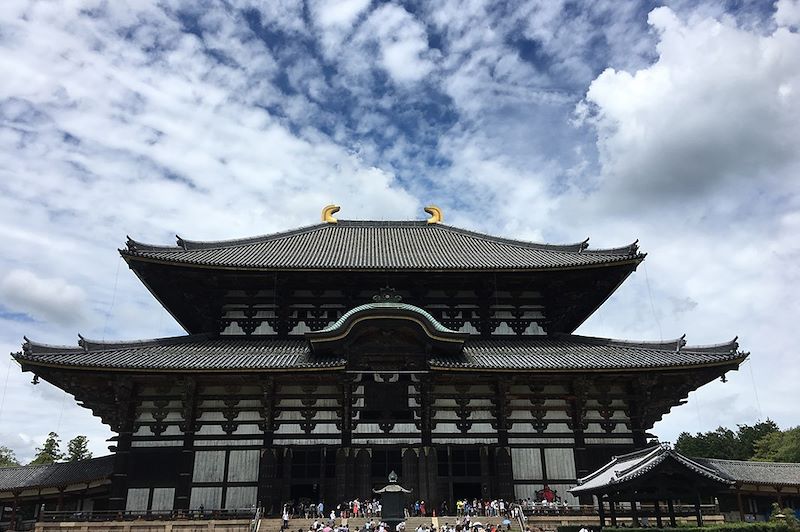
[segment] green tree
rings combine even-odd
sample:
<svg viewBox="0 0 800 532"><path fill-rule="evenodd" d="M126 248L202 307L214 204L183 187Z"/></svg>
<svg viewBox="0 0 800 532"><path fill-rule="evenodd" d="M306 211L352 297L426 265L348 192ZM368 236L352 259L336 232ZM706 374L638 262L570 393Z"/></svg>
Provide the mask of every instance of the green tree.
<svg viewBox="0 0 800 532"><path fill-rule="evenodd" d="M697 433L694 437L686 432L680 434L674 448L680 453L692 457L715 458L724 458L741 459L741 445L735 433L730 429L719 427L718 429L704 433Z"/></svg>
<svg viewBox="0 0 800 532"><path fill-rule="evenodd" d="M787 462L800 463L800 427L796 427L785 431L769 433L760 439L755 443L755 453L753 457L754 460L774 462Z"/></svg>
<svg viewBox="0 0 800 532"><path fill-rule="evenodd" d="M74 461L92 458L92 454L88 449L88 440L86 436L82 435L78 435L68 442L67 451L67 461Z"/></svg>
<svg viewBox="0 0 800 532"><path fill-rule="evenodd" d="M63 459L63 455L60 450L60 441L58 434L54 432L50 432L42 446L43 447L36 448L37 454L29 465L49 464Z"/></svg>
<svg viewBox="0 0 800 532"><path fill-rule="evenodd" d="M19 466L20 464L15 455L13 450L8 447L4 446L0 446L0 467L6 467Z"/></svg>
<svg viewBox="0 0 800 532"><path fill-rule="evenodd" d="M738 425L738 429L737 434L740 440L744 453L748 458L752 458L755 453L755 443L767 435L780 432L780 429L774 421L767 419L766 421L757 423L753 426L743 425Z"/></svg>
<svg viewBox="0 0 800 532"><path fill-rule="evenodd" d="M737 425L736 431L720 426L716 430L703 433L698 433L694 436L686 432L680 434L674 448L682 454L693 457L733 459L738 460L748 460L752 458L755 452L755 446L757 441L770 434L779 433L780 429L771 419L751 425Z"/></svg>

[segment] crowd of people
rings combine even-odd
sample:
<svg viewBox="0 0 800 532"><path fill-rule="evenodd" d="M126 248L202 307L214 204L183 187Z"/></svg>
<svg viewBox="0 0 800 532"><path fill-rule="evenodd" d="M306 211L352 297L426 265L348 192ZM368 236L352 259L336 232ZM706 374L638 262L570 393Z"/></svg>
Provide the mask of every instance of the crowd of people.
<svg viewBox="0 0 800 532"><path fill-rule="evenodd" d="M570 513L571 508L567 502L559 497L558 493L545 485L542 490L537 491L534 497L510 501L499 499L486 500L463 498L457 500L454 506L456 522L452 524L446 523L437 531L435 527L421 525L413 532L474 532L476 522L482 530L487 528L477 522L476 517L505 517L503 524L520 519L524 522L529 515L558 515ZM348 532L352 531L375 532L402 532L389 530L381 519L382 507L379 499L365 500L354 499L337 505L333 508L327 509L322 501L316 503L308 500L288 503L283 508L284 529L289 529L289 519L304 518L310 521L308 532ZM424 500L416 500L405 508L405 517L452 516L448 501L443 501L438 509L430 509ZM363 527L359 526L351 529L346 522L351 518L365 519ZM337 518L342 520L337 527ZM488 532L501 532L498 530L491 530Z"/></svg>
<svg viewBox="0 0 800 532"><path fill-rule="evenodd" d="M309 500L301 500L297 502L293 501L285 504L283 510L284 519L292 519L301 517L307 519L325 519L334 520L338 518L346 519L351 517L366 518L380 517L382 509L380 499L375 499L363 501L357 499L337 504L334 508L326 509L325 504L321 501L315 503Z"/></svg>
<svg viewBox="0 0 800 532"><path fill-rule="evenodd" d="M298 527L297 532L412 532L406 529L406 523L402 522L394 526L393 528L379 518L365 518L363 525L356 525L353 519L343 518L338 521L333 516L326 518L315 518L306 529ZM507 525L490 524L484 525L472 519L468 514L451 523L447 521L438 528L432 523L421 523L413 532L506 532L510 531L510 521L504 521ZM290 516L287 508L283 515L283 529L288 531Z"/></svg>

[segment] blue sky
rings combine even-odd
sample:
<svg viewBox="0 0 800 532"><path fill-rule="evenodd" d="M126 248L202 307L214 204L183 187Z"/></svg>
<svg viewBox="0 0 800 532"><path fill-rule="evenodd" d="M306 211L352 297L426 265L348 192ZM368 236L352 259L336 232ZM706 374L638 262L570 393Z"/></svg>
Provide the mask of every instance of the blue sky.
<svg viewBox="0 0 800 532"><path fill-rule="evenodd" d="M424 219L423 205L442 206L447 223L504 236L548 242L575 242L589 236L594 247L622 245L638 239L649 258L579 333L634 339L668 339L686 334L690 343L713 343L737 336L752 358L725 383L710 383L660 422L653 431L669 442L682 430L704 430L771 417L784 427L799 425L796 340L800 212L800 5L796 0L676 2L456 1L425 2L323 1L162 2L5 0L0 6L0 276L0 352L18 351L23 335L45 342L74 344L78 333L90 338L131 339L176 334L182 332L117 257L126 235L154 243L172 243L175 233L197 241L248 236L316 223L322 205L338 203L344 219ZM0 364L0 440L26 461L51 429L66 439L86 433L96 454L104 454L108 430L64 393L46 383L34 387L15 363Z"/></svg>

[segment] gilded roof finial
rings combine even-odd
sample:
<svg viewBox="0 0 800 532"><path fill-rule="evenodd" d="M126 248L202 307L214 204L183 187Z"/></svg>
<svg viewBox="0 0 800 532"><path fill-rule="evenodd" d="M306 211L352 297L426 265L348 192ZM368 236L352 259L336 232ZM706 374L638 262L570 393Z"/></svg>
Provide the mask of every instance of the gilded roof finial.
<svg viewBox="0 0 800 532"><path fill-rule="evenodd" d="M428 224L439 223L443 222L443 216L442 211L439 207L432 205L424 207L424 211L430 214L431 216L427 221Z"/></svg>
<svg viewBox="0 0 800 532"><path fill-rule="evenodd" d="M340 206L331 204L324 207L322 211L322 221L328 223L338 223L337 219L333 217L333 213L334 214L340 210Z"/></svg>

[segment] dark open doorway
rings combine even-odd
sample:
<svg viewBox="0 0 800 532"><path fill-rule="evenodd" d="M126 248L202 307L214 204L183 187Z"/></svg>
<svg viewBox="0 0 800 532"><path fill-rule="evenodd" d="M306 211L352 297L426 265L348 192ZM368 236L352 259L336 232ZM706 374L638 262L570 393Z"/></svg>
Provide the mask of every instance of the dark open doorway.
<svg viewBox="0 0 800 532"><path fill-rule="evenodd" d="M318 484L304 483L302 484L292 484L290 491L290 498L296 502L318 502L319 498L319 489Z"/></svg>
<svg viewBox="0 0 800 532"><path fill-rule="evenodd" d="M453 482L453 494L454 500L466 499L470 501L474 499L482 500L481 488L481 484L477 482Z"/></svg>

